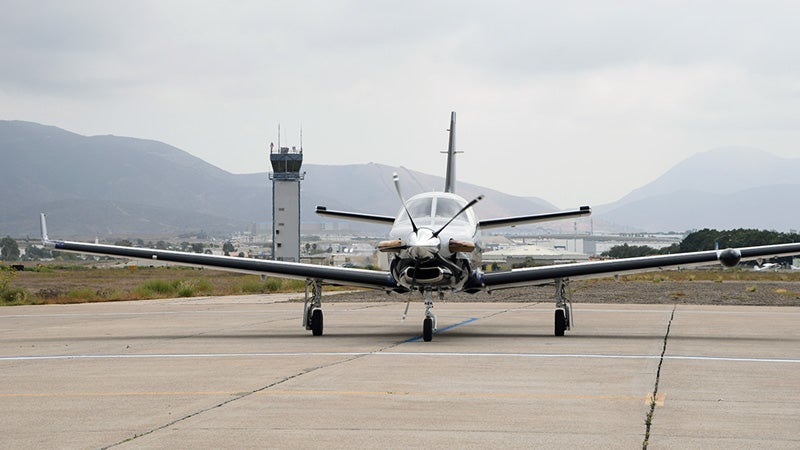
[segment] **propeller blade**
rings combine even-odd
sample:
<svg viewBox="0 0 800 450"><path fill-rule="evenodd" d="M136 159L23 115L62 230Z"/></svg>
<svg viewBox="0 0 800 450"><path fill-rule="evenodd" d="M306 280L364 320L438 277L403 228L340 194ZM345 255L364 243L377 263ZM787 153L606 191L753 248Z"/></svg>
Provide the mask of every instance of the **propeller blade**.
<svg viewBox="0 0 800 450"><path fill-rule="evenodd" d="M412 226L413 231L416 233L418 229L408 209L405 201L401 193L398 174L395 172L393 175L393 180L395 187L396 191L405 211L408 216Z"/></svg>
<svg viewBox="0 0 800 450"><path fill-rule="evenodd" d="M480 195L471 201L460 210L437 231L433 233L433 237L438 237L439 234L454 220L461 214L468 209L473 206L478 202L482 200L485 197L482 195Z"/></svg>

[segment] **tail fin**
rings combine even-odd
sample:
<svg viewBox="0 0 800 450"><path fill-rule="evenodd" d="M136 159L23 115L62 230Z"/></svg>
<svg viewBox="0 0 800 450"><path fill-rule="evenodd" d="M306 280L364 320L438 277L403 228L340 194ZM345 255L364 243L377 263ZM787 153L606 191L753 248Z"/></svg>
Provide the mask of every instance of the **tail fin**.
<svg viewBox="0 0 800 450"><path fill-rule="evenodd" d="M445 186L445 192L451 193L455 193L455 156L456 152L455 148L456 116L456 112L451 112L451 115L449 131L449 140L447 154L447 164Z"/></svg>

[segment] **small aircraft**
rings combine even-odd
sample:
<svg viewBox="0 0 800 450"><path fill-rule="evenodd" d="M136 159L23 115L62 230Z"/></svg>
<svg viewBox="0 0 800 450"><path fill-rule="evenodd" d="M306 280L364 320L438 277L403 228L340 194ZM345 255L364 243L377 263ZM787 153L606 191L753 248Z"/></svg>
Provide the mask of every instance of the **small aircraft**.
<svg viewBox="0 0 800 450"><path fill-rule="evenodd" d="M754 265L753 270L758 271L776 271L781 268L780 264L776 263L761 263L757 261L755 267Z"/></svg>
<svg viewBox="0 0 800 450"><path fill-rule="evenodd" d="M45 214L41 214L41 231L44 245L54 250L150 260L306 280L306 300L304 305L302 324L316 336L323 335L322 285L346 285L400 293L420 293L424 300L423 341L431 341L437 325L433 309L433 295L443 300L445 293L461 291L469 293L515 287L555 284L554 335L563 336L573 325L569 280L604 277L621 274L703 265L719 261L723 266L733 267L743 260L800 254L800 243L761 246L612 260L563 264L484 273L481 269L481 230L591 215L589 206L558 212L479 220L472 208L483 196L468 201L455 193L455 141L456 115L454 111L451 115L444 191L418 194L407 200L403 199L398 178L394 175L394 184L402 206L395 217L356 212L334 211L318 205L316 213L324 216L390 225L389 239L378 244L378 250L391 255L390 270L379 271L291 262L260 260L245 258L57 240L48 238Z"/></svg>

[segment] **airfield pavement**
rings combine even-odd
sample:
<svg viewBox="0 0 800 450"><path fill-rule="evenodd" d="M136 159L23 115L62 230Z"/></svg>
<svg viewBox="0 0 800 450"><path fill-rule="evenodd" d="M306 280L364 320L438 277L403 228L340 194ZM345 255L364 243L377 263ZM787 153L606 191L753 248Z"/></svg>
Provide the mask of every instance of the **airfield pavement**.
<svg viewBox="0 0 800 450"><path fill-rule="evenodd" d="M325 305L325 336L314 337L300 326L302 303L288 302L289 294L90 304L6 307L0 309L0 445L4 448L107 448L111 447L228 448L426 448L445 447L468 448L642 448L656 385L648 448L799 448L800 436L800 307L611 304L575 304L576 328L563 337L553 337L553 303L436 303L440 330L429 343L421 341L422 302L412 303L406 322L400 322L405 302L331 302Z"/></svg>

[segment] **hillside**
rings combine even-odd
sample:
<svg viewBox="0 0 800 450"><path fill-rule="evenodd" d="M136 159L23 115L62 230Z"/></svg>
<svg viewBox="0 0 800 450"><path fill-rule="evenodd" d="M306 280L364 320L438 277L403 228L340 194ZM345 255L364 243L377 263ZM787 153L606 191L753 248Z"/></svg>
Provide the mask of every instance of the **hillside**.
<svg viewBox="0 0 800 450"><path fill-rule="evenodd" d="M750 228L773 229L784 231L800 228L800 211L796 206L800 197L800 158L781 158L760 150L740 147L726 147L700 153L683 161L652 182L636 190L614 203L594 208L596 218L637 229L652 231L680 231L702 228Z"/></svg>
<svg viewBox="0 0 800 450"><path fill-rule="evenodd" d="M272 196L265 155L264 173L232 174L207 163L182 150L157 141L115 136L83 136L51 126L19 121L0 121L0 188L4 194L0 219L0 235L38 236L38 212L47 212L55 236L68 238L173 236L202 230L215 236L246 230L251 223L270 223ZM759 150L731 147L702 152L680 163L666 173L614 203L594 207L593 224L597 231L681 231L700 228L760 228L786 231L800 228L800 209L795 207L800 196L800 158L781 158ZM405 196L443 187L442 177L375 163L331 166L307 163L314 150L308 150L301 189L302 207L301 218L304 223L318 223L327 221L313 213L316 204L338 209L393 215L400 209L391 176L398 171ZM458 183L458 193L469 199L483 193L487 198L475 207L480 217L498 217L557 210L553 205L541 199L516 197L477 185ZM383 227L349 222L353 229L380 234ZM547 228L570 232L572 222L547 224Z"/></svg>
<svg viewBox="0 0 800 450"><path fill-rule="evenodd" d="M0 189L6 194L0 215L0 235L38 236L38 212L48 212L50 226L59 237L132 236L168 236L201 230L221 235L244 230L252 223L265 223L271 220L271 186L267 173L232 174L207 163L182 150L157 141L113 136L83 136L51 126L19 121L0 121L0 153L4 156L0 169ZM443 186L443 178L404 169L370 163L357 165L335 166L304 164L306 177L302 184L302 221L307 222L323 222L313 211L317 204L335 208L394 215L399 207L391 179L393 171L400 172L406 196ZM487 199L478 205L481 216L505 216L523 212L532 213L556 210L554 206L542 200L516 197L468 184L458 184L459 192L467 198L486 193Z"/></svg>

